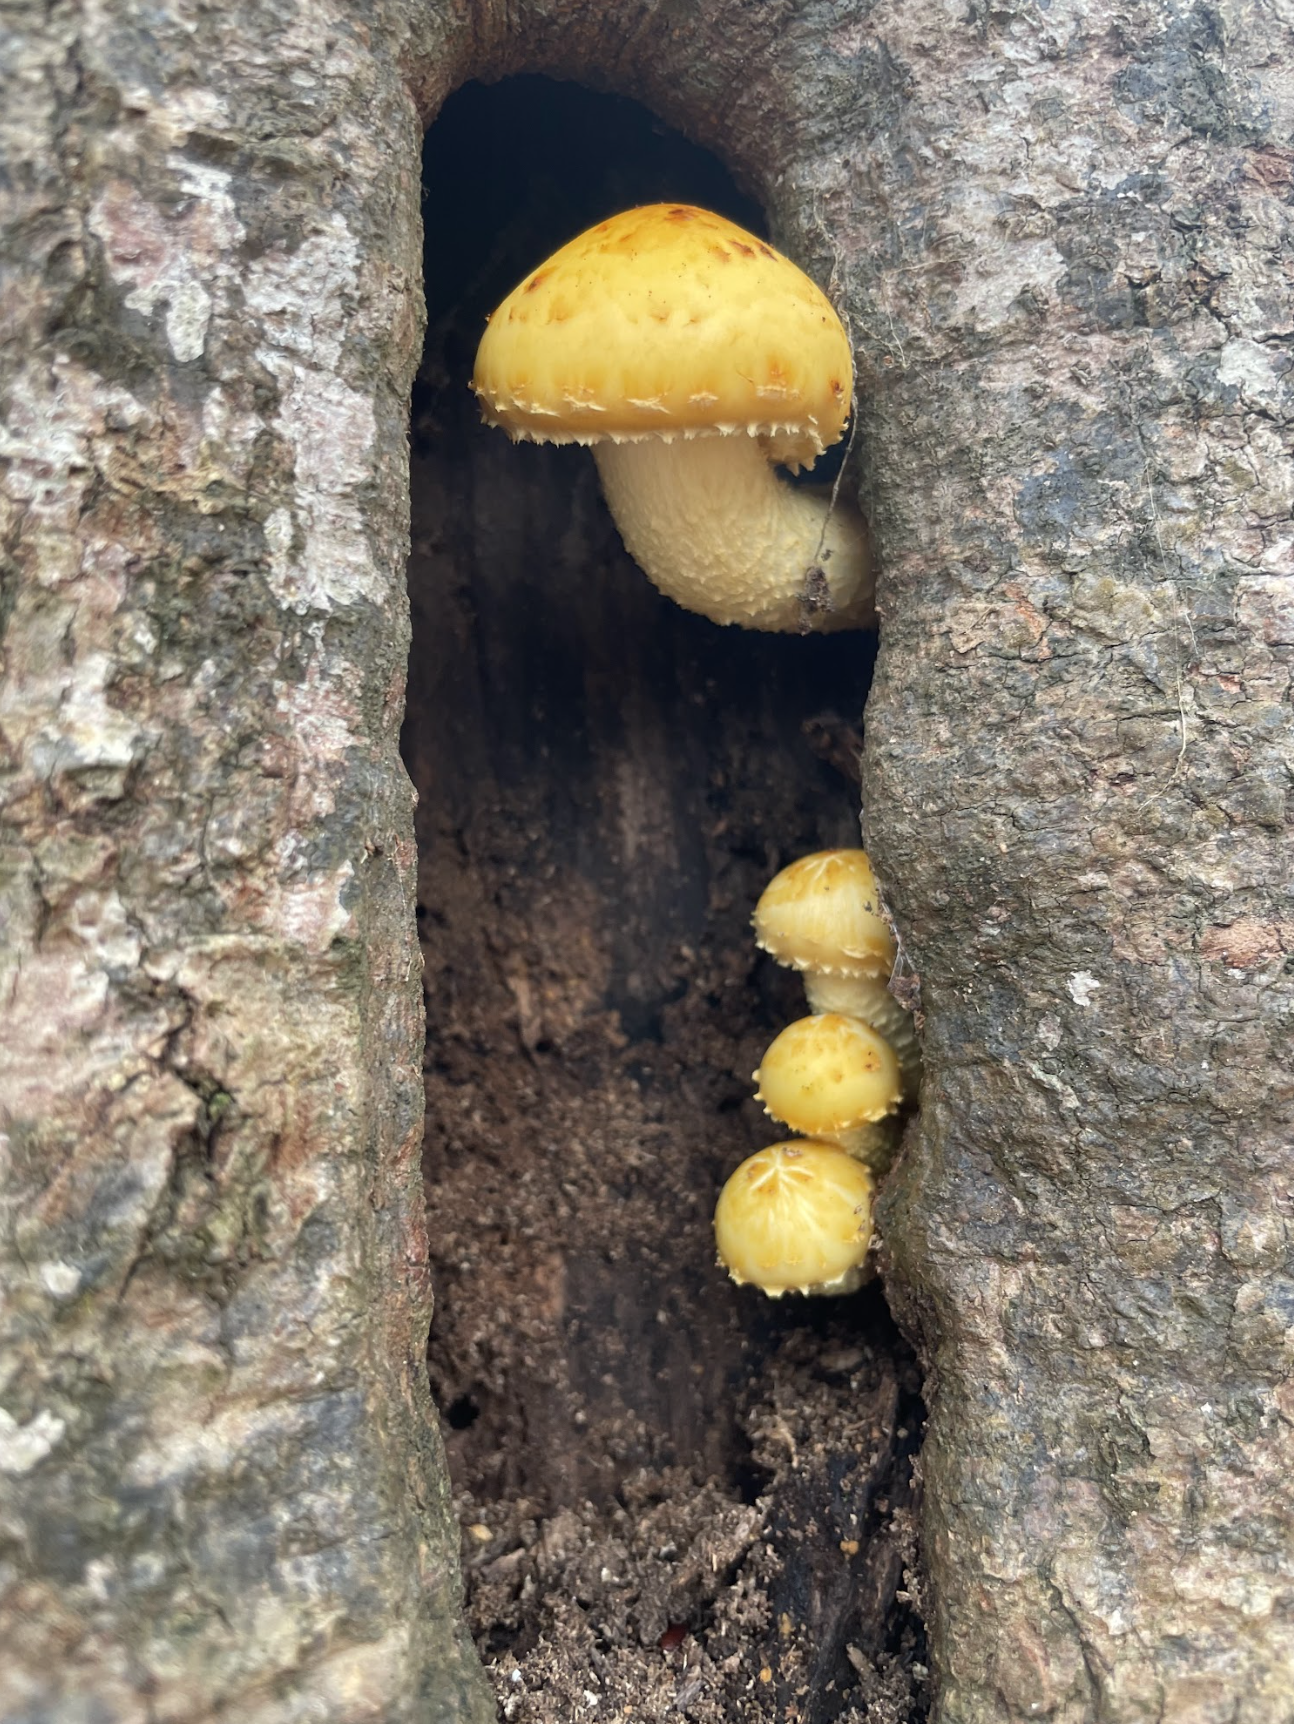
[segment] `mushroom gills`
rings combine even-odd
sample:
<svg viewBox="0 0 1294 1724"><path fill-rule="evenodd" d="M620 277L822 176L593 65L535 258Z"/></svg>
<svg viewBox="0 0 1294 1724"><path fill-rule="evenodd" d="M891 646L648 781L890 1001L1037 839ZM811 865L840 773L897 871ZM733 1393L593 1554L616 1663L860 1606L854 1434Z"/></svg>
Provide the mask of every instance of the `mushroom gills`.
<svg viewBox="0 0 1294 1724"><path fill-rule="evenodd" d="M864 523L850 504L839 498L835 505L780 478L754 435L738 434L598 443L594 451L606 499L629 552L661 591L685 608L717 622L780 632L820 632L870 626L876 618Z"/></svg>

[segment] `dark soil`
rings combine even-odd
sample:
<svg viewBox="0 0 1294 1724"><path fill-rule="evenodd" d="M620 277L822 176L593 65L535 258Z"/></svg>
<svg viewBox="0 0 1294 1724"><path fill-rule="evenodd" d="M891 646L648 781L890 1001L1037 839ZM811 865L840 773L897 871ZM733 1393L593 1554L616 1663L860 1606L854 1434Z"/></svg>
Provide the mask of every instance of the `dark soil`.
<svg viewBox="0 0 1294 1724"><path fill-rule="evenodd" d="M856 1309L798 1334L791 1330L759 1361L758 1378L739 1396L740 1422L751 1443L747 1481L703 1479L696 1467L645 1467L632 1471L607 1503L585 1501L542 1518L526 1498L483 1504L463 1493L470 1620L509 1718L550 1721L581 1716L711 1720L840 1719L895 1724L925 1716L923 1639L908 1589L915 1564L907 1456L916 1432L896 1423L913 1386L899 1387L883 1354L855 1337L850 1317L865 1328L869 1314Z"/></svg>
<svg viewBox="0 0 1294 1724"><path fill-rule="evenodd" d="M406 758L420 795L420 903L428 1008L426 1175L437 1305L428 1359L462 1514L469 1618L508 1719L864 1720L908 1724L927 1714L914 1536L914 1462L922 1420L919 1375L874 1283L849 1299L772 1301L731 1285L715 1265L710 1216L721 1182L742 1158L779 1135L751 1097L750 1075L772 1035L805 1008L798 982L755 952L748 917L767 878L802 851L857 840L857 729L875 644L865 635L810 641L717 629L665 602L624 556L585 452L514 447L479 425L465 386L482 310L543 252L526 232L471 280L440 281L429 256L432 328L414 410L414 622ZM567 232L648 192L617 187L566 220ZM701 197L680 172L653 195Z"/></svg>

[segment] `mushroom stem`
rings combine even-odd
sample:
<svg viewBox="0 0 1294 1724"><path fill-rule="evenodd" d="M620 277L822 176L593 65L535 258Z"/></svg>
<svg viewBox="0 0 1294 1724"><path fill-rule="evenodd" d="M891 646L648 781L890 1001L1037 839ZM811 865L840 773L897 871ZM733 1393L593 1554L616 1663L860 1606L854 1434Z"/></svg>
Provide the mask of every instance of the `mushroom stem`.
<svg viewBox="0 0 1294 1724"><path fill-rule="evenodd" d="M887 1118L834 1132L821 1134L821 1140L838 1146L853 1158L861 1162L878 1176L888 1172L894 1161L901 1136L900 1116L893 1114Z"/></svg>
<svg viewBox="0 0 1294 1724"><path fill-rule="evenodd" d="M834 508L819 494L787 484L771 466L757 436L737 434L598 443L594 450L605 495L628 550L662 593L715 622L783 632L820 632L869 626L875 619L871 576L863 521L848 502L839 498Z"/></svg>

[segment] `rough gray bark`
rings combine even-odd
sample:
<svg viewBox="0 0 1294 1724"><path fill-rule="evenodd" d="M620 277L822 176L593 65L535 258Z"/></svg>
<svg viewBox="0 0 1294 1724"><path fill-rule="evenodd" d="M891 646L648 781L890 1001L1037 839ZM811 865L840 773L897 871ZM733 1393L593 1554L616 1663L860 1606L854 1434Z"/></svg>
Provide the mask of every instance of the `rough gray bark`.
<svg viewBox="0 0 1294 1724"><path fill-rule="evenodd" d="M422 1361L429 1305L419 1187L421 1006L412 918L412 797L396 752L407 640L405 422L419 335L416 116L392 60L393 24L337 5L299 13L12 9L1 46L5 261L3 534L7 554L4 761L5 1068L0 1715L9 1720L487 1718L492 1709L457 1625L456 1544Z"/></svg>
<svg viewBox="0 0 1294 1724"><path fill-rule="evenodd" d="M927 1551L945 1719L1286 1720L1294 1693L1290 1304L1289 679L1291 616L1291 43L1287 10L1240 4L982 11L951 32L873 12L865 40L896 67L895 103L848 196L883 236L881 256L859 268L857 305L877 372L869 416L888 621L869 712L869 829L930 1014L921 1126L884 1204L896 1280L928 1336ZM886 481L901 457L930 477L911 487Z"/></svg>
<svg viewBox="0 0 1294 1724"><path fill-rule="evenodd" d="M930 1015L924 1112L884 1205L893 1281L932 1361L926 1566L943 1719L1279 1720L1291 1693L1288 1158L1282 849L1290 571L1290 18L1279 3L953 8L825 3L353 7L317 0L298 9L13 11L0 107L5 183L5 864L8 1142L0 1425L6 1629L0 1711L16 1719L480 1717L480 1690L459 1656L442 1476L419 1369L428 1306L414 1193L419 1099L408 789L393 752L403 672L404 410L417 339L415 97L424 116L463 78L542 69L634 94L724 157L771 212L777 237L834 287L853 319L865 392L860 436L882 565L883 657L869 716L869 835Z"/></svg>

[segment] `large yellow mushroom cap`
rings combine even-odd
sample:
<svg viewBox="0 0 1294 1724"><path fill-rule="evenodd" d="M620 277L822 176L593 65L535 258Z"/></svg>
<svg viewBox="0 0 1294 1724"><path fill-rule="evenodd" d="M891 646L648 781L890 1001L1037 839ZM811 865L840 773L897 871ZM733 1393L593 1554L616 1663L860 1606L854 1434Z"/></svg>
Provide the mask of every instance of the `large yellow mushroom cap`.
<svg viewBox="0 0 1294 1724"><path fill-rule="evenodd" d="M756 1096L775 1119L811 1136L830 1134L880 1120L897 1109L903 1092L898 1058L886 1040L861 1020L830 1012L800 1019L783 1030L769 1047L754 1077L759 1086Z"/></svg>
<svg viewBox="0 0 1294 1724"><path fill-rule="evenodd" d="M479 347L473 383L486 419L519 439L569 443L744 432L766 438L773 460L807 465L840 437L852 405L852 363L848 339L829 300L806 275L771 246L717 214L684 204L657 204L627 211L586 230L528 275L494 312Z"/></svg>
<svg viewBox="0 0 1294 1724"><path fill-rule="evenodd" d="M891 929L883 916L876 882L866 853L860 849L834 849L805 855L776 875L760 898L753 918L757 944L783 964L797 969L866 976L889 976L897 953Z"/></svg>
<svg viewBox="0 0 1294 1724"><path fill-rule="evenodd" d="M866 1168L836 1147L804 1140L771 1145L744 1161L725 1184L715 1211L715 1232L719 1258L735 1282L754 1284L775 1298L789 1291L805 1293L842 1293L859 1284L872 1233L872 1179Z"/></svg>

